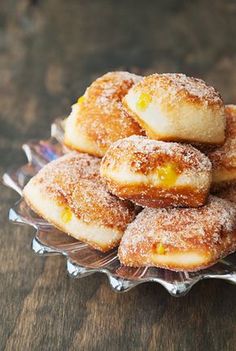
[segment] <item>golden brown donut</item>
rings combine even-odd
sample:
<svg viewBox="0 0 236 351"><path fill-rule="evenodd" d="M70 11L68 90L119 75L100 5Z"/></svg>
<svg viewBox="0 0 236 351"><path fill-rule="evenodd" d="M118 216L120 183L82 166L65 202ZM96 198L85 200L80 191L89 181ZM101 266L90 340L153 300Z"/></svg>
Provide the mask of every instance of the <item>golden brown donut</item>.
<svg viewBox="0 0 236 351"><path fill-rule="evenodd" d="M129 114L122 104L122 99L128 91L133 85L141 80L141 77L127 72L111 72L106 74L94 81L81 98L79 98L77 103L72 106L72 111L65 124L65 134L64 143L70 148L97 156L102 157L110 145L117 140L135 134L145 134L140 126Z"/></svg>
<svg viewBox="0 0 236 351"><path fill-rule="evenodd" d="M216 190L219 187L226 185L226 183L235 182L236 180L236 105L227 105L225 109L226 113L226 137L224 145L217 149L209 152L207 154L210 159L212 163L213 169L213 186Z"/></svg>
<svg viewBox="0 0 236 351"><path fill-rule="evenodd" d="M109 190L120 198L129 199L142 206L155 207L180 206L198 207L204 204L208 195L209 189L211 182L211 164L208 158L193 146L189 145L152 140L142 136L132 136L116 142L111 146L102 160L100 172L102 177L106 183Z"/></svg>
<svg viewBox="0 0 236 351"><path fill-rule="evenodd" d="M32 178L26 186L23 191L25 199L29 206L38 214L64 232L84 242L101 251L107 251L118 245L119 242L128 223L134 219L135 215L135 209L131 202L121 200L107 192L101 181L99 174L100 159L89 155L72 152L50 163L42 168L37 175Z"/></svg>
<svg viewBox="0 0 236 351"><path fill-rule="evenodd" d="M176 73L170 73L166 74L154 74L146 77L131 88L123 101L129 112L140 124L150 138L165 141L182 141L192 143L215 144L223 144L225 135L224 132L225 126L224 105L219 93L212 87L207 85L203 80Z"/></svg>
<svg viewBox="0 0 236 351"><path fill-rule="evenodd" d="M190 208L180 208L158 209L145 208L127 228L120 244L118 253L121 263L127 266L139 267L144 266L153 266L170 269L176 271L196 271L210 266L214 264L220 259L235 251L236 249L236 204L229 201L218 198L210 195L208 203L204 206L196 209Z"/></svg>

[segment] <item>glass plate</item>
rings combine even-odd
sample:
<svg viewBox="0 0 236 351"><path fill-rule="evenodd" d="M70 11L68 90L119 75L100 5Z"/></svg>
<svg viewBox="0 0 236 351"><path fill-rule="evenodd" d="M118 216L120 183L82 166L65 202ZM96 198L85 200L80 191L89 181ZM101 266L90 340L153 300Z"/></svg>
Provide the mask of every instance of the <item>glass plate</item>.
<svg viewBox="0 0 236 351"><path fill-rule="evenodd" d="M208 278L213 278L222 279L232 283L236 284L236 254L231 255L209 268L198 272L175 272L163 269L153 268L131 268L120 265L117 255L117 248L107 253L102 253L58 230L50 224L35 214L27 205L22 197L22 190L24 186L33 175L37 173L42 166L64 154L67 150L62 143L64 130L63 129L63 120L56 120L51 127L51 139L44 141L31 141L22 146L27 158L28 163L17 169L13 168L3 175L4 184L8 186L21 195L21 199L10 209L9 218L12 222L17 223L31 225L37 230L32 242L32 247L33 251L40 255L44 255L61 254L65 256L67 263L67 270L70 276L78 278L86 276L98 272L106 273L110 284L113 289L118 292L125 292L142 283L149 282L155 282L161 284L172 296L180 296L186 294L198 281Z"/></svg>

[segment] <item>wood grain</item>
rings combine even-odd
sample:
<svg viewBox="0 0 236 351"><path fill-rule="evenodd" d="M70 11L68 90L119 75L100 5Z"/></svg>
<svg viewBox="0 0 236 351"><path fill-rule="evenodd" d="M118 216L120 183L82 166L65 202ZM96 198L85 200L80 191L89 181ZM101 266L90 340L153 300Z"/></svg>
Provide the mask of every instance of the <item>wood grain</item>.
<svg viewBox="0 0 236 351"><path fill-rule="evenodd" d="M148 1L131 0L125 1L106 0L94 1L72 0L68 1L58 0L33 1L1 0L0 12L0 167L1 173L14 162L19 164L25 160L20 150L21 144L28 139L49 136L50 122L56 117L68 114L70 106L94 78L109 70L118 69L128 69L134 72L147 72L181 71L204 78L220 90L226 102L236 102L236 28L235 23L236 1L219 0L211 1L180 1L176 0ZM30 251L30 243L33 233L32 229L9 224L7 218L8 207L18 199L13 192L1 186L0 198L0 350L10 351L75 350L103 351L150 350L166 351L205 350L235 350L236 338L236 308L235 299L236 287L219 281L205 281L200 283L185 297L177 299L170 297L162 287L152 284L140 286L125 294L118 295L111 291L105 277L101 275L90 276L81 280L73 280L66 275L65 262L61 257L38 258Z"/></svg>

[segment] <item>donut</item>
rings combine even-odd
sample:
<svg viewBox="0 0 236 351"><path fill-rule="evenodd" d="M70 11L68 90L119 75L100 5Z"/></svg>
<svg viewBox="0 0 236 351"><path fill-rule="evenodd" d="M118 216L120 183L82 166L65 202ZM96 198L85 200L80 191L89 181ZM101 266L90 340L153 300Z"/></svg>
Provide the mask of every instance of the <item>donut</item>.
<svg viewBox="0 0 236 351"><path fill-rule="evenodd" d="M211 164L208 158L201 152L190 145L152 140L142 136L132 136L116 142L111 146L102 160L100 170L101 177L105 182L109 191L119 197L125 199L131 200L137 204L142 206L155 207L180 206L198 207L204 204L208 195L211 182Z"/></svg>
<svg viewBox="0 0 236 351"><path fill-rule="evenodd" d="M214 188L220 187L236 181L236 105L227 105L225 109L226 113L226 137L224 145L217 149L206 153L207 154L212 163L213 173L213 180L212 178Z"/></svg>
<svg viewBox="0 0 236 351"><path fill-rule="evenodd" d="M87 243L96 249L105 252L118 245L122 235L128 223L134 219L135 215L135 210L133 204L128 201L122 200L107 192L99 176L100 159L89 155L76 152L72 152L65 155L43 167L29 182L25 187L23 193L27 204L38 214L60 230L72 236L77 239Z"/></svg>
<svg viewBox="0 0 236 351"><path fill-rule="evenodd" d="M115 141L121 138L127 137L134 134L141 135L145 133L136 121L132 118L124 107L122 103L123 98L131 87L142 79L140 76L126 72L110 72L95 80L87 89L84 95L78 99L78 102L72 106L72 112L65 122L65 132L64 141L65 145L72 149L100 157L104 155L109 146Z"/></svg>
<svg viewBox="0 0 236 351"><path fill-rule="evenodd" d="M137 120L150 138L165 141L176 141L214 145L223 144L225 136L225 124L224 105L220 95L213 87L209 86L202 80L197 78L189 77L183 74L171 73L166 74L154 74L146 77L131 88L123 100L124 104L133 118Z"/></svg>
<svg viewBox="0 0 236 351"><path fill-rule="evenodd" d="M235 184L231 184L225 188L219 189L221 190L217 192L217 196L221 198L226 199L228 200L236 203L236 182Z"/></svg>
<svg viewBox="0 0 236 351"><path fill-rule="evenodd" d="M214 264L220 259L235 251L236 249L236 204L219 198L214 196L210 196L207 204L198 209L190 208L179 208L159 209L145 208L127 228L119 246L118 254L120 261L123 265L136 267L147 266L154 266L176 271L196 271L210 266Z"/></svg>

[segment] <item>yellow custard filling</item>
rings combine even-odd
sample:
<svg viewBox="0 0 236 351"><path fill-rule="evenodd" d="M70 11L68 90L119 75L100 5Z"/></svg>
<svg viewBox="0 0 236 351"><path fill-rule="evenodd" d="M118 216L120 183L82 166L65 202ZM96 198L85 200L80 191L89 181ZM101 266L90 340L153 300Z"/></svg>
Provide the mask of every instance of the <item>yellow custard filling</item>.
<svg viewBox="0 0 236 351"><path fill-rule="evenodd" d="M85 98L85 96L82 96L78 98L77 103L79 103L79 104L83 102L84 102Z"/></svg>
<svg viewBox="0 0 236 351"><path fill-rule="evenodd" d="M146 109L152 100L152 98L149 94L145 93L142 93L139 97L136 104L137 109L142 111L146 110Z"/></svg>
<svg viewBox="0 0 236 351"><path fill-rule="evenodd" d="M164 255L166 252L166 250L163 244L161 243L155 248L155 252L153 253L160 255Z"/></svg>
<svg viewBox="0 0 236 351"><path fill-rule="evenodd" d="M70 222L72 218L72 212L69 207L66 207L66 208L62 210L61 214L61 218L63 222L64 223L66 224Z"/></svg>
<svg viewBox="0 0 236 351"><path fill-rule="evenodd" d="M157 175L161 185L167 187L174 186L178 177L179 174L178 173L175 165L171 163L167 163L157 169Z"/></svg>

